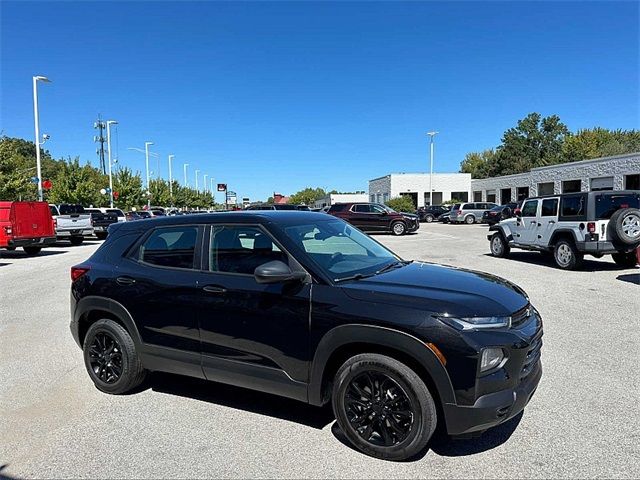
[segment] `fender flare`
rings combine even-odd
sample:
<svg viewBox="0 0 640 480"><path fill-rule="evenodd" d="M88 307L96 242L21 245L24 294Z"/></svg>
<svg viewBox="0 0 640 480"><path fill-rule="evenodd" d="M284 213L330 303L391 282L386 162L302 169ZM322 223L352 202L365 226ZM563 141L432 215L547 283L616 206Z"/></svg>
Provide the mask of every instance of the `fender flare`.
<svg viewBox="0 0 640 480"><path fill-rule="evenodd" d="M558 237L565 234L569 234L573 240L576 245L578 244L578 240L575 233L572 229L568 229L564 228L566 229L559 229L554 231L549 240L549 245L553 245L557 240Z"/></svg>
<svg viewBox="0 0 640 480"><path fill-rule="evenodd" d="M513 235L509 232L507 232L504 226L499 224L495 224L490 226L489 229L490 232L500 232L505 239L508 243L513 241ZM489 238L490 240L490 235Z"/></svg>
<svg viewBox="0 0 640 480"><path fill-rule="evenodd" d="M309 403L317 406L323 405L322 390L323 375L327 364L333 353L342 347L352 344L366 343L394 349L409 355L422 365L430 376L436 388L442 404L456 404L454 392L447 371L433 352L424 342L409 334L385 327L359 324L350 324L336 327L326 333L319 343L310 368L310 379L308 397Z"/></svg>
<svg viewBox="0 0 640 480"><path fill-rule="evenodd" d="M136 347L141 347L142 341L138 329L130 313L123 305L118 302L108 298L99 296L87 296L78 301L75 307L73 314L71 327L74 338L81 348L82 346L79 337L79 326L82 319L85 315L93 311L98 310L105 311L115 316L120 319L130 334Z"/></svg>

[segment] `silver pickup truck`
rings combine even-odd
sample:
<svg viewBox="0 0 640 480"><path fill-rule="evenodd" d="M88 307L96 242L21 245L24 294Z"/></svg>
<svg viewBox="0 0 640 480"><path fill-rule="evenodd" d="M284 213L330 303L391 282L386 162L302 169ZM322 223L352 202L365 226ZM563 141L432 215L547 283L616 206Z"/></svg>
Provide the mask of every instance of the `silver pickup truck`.
<svg viewBox="0 0 640 480"><path fill-rule="evenodd" d="M93 235L94 231L91 219L91 215L85 212L83 207L79 205L67 204L56 205L50 204L49 206L55 223L56 237L59 239L69 239L72 245L79 245L83 243L84 237Z"/></svg>

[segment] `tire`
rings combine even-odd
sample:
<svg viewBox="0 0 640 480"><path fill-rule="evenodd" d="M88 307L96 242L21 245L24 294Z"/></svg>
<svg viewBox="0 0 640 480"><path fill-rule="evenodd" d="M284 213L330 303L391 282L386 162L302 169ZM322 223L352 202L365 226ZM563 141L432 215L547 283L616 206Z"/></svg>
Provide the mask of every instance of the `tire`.
<svg viewBox="0 0 640 480"><path fill-rule="evenodd" d="M35 246L27 246L23 247L23 249L26 254L30 256L33 256L39 254L41 250L41 247Z"/></svg>
<svg viewBox="0 0 640 480"><path fill-rule="evenodd" d="M428 223L432 223L434 220L434 216L432 215L426 215L424 220Z"/></svg>
<svg viewBox="0 0 640 480"><path fill-rule="evenodd" d="M401 236L405 234L406 232L406 226L404 222L398 221L394 222L391 226L391 232L396 236Z"/></svg>
<svg viewBox="0 0 640 480"><path fill-rule="evenodd" d="M475 217L472 215L467 215L464 219L464 221L465 223L470 225L475 223Z"/></svg>
<svg viewBox="0 0 640 480"><path fill-rule="evenodd" d="M97 239L102 240L106 239L108 234L107 232L95 232L95 237L96 235Z"/></svg>
<svg viewBox="0 0 640 480"><path fill-rule="evenodd" d="M139 385L144 381L147 372L143 367L131 336L122 326L110 319L103 319L92 324L87 333L83 343L83 349L85 366L93 383L100 391L111 394L122 394L130 391ZM100 357L98 352L106 353L111 347L111 353L106 354L112 357ZM113 351L120 354L115 356Z"/></svg>
<svg viewBox="0 0 640 480"><path fill-rule="evenodd" d="M634 268L638 262L638 260L635 252L631 252L627 253L616 253L612 254L612 258L617 265L626 268Z"/></svg>
<svg viewBox="0 0 640 480"><path fill-rule="evenodd" d="M555 244L553 253L555 262L558 267L565 270L574 270L579 268L583 262L584 256L576 248L573 242L565 239L561 239Z"/></svg>
<svg viewBox="0 0 640 480"><path fill-rule="evenodd" d="M4 248L8 251L15 251L16 249L16 247L14 246L9 246Z"/></svg>
<svg viewBox="0 0 640 480"><path fill-rule="evenodd" d="M611 216L608 227L614 242L627 246L640 245L640 209L633 208L619 209Z"/></svg>
<svg viewBox="0 0 640 480"><path fill-rule="evenodd" d="M71 245L76 246L78 246L82 244L85 238L76 236L74 237L70 237L70 239Z"/></svg>
<svg viewBox="0 0 640 480"><path fill-rule="evenodd" d="M504 258L508 256L510 252L510 248L502 233L496 231L492 236L490 242L490 249L492 256L500 258Z"/></svg>
<svg viewBox="0 0 640 480"><path fill-rule="evenodd" d="M332 392L332 405L338 424L351 444L363 453L380 459L400 461L412 458L424 449L432 436L437 424L437 414L434 400L422 379L412 370L404 364L390 357L377 354L360 354L349 359L340 368L335 377Z"/></svg>

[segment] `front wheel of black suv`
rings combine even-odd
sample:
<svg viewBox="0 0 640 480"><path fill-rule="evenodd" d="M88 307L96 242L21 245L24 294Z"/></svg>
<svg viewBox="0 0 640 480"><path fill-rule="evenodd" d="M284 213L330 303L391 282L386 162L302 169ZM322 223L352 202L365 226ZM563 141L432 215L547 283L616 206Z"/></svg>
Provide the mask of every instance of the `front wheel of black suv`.
<svg viewBox="0 0 640 480"><path fill-rule="evenodd" d="M406 232L406 225L401 221L397 221L391 225L391 230L394 235L399 236L404 235Z"/></svg>
<svg viewBox="0 0 640 480"><path fill-rule="evenodd" d="M436 407L433 398L424 382L415 372L404 364L390 357L378 354L360 354L349 359L341 366L336 375L332 392L332 405L338 424L349 441L358 449L366 454L380 459L400 461L412 458L418 454L425 448L435 429L437 421Z"/></svg>
<svg viewBox="0 0 640 480"><path fill-rule="evenodd" d="M574 270L579 268L582 264L584 257L576 248L573 242L569 240L562 239L555 244L553 253L556 264L559 268L567 270Z"/></svg>
<svg viewBox="0 0 640 480"><path fill-rule="evenodd" d="M637 258L635 252L631 252L627 253L616 253L612 254L612 258L617 265L626 268L633 268L637 263Z"/></svg>
<svg viewBox="0 0 640 480"><path fill-rule="evenodd" d="M92 324L87 333L83 344L84 362L87 370L96 387L103 392L113 394L123 394L133 389L142 383L146 375L146 371L142 366L133 341L127 330L111 319L103 319Z"/></svg>

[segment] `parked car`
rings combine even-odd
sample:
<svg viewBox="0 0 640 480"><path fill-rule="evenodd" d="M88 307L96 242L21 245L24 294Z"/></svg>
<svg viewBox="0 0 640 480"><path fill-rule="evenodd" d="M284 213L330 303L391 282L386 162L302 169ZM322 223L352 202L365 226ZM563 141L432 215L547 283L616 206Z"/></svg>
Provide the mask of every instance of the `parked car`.
<svg viewBox="0 0 640 480"><path fill-rule="evenodd" d="M94 234L97 238L102 240L106 238L108 234L108 227L114 223L118 223L118 218L116 213L103 213L99 208L86 208L83 210L91 216L91 223L94 230Z"/></svg>
<svg viewBox="0 0 640 480"><path fill-rule="evenodd" d="M354 227L338 218L318 213L260 211L212 214L195 217L168 217L151 222L130 222L113 226L105 245L86 261L71 268L71 333L83 352L87 373L99 391L120 395L136 389L149 370L178 373L275 394L320 406L331 402L338 424L350 443L366 454L389 460L407 460L424 449L438 424L451 435L478 433L508 420L523 411L541 379L542 319L521 288L493 275L428 263L406 261Z"/></svg>
<svg viewBox="0 0 640 480"><path fill-rule="evenodd" d="M125 215L126 217L126 221L131 221L140 220L141 218L137 211L130 211L128 213L127 211Z"/></svg>
<svg viewBox="0 0 640 480"><path fill-rule="evenodd" d="M450 223L450 216L451 212L450 211L442 214L437 218L438 222L445 223Z"/></svg>
<svg viewBox="0 0 640 480"><path fill-rule="evenodd" d="M623 267L630 268L636 265L636 250L640 244L640 190L628 190L626 191L598 191L566 194L532 198L525 200L522 208L515 218L508 219L490 227L488 238L492 255L499 257L507 257L512 247L552 254L558 267L567 270L580 268L585 254L590 254L598 258L610 253L615 263Z"/></svg>
<svg viewBox="0 0 640 480"><path fill-rule="evenodd" d="M58 239L68 239L75 246L82 244L85 237L90 237L95 233L91 223L91 216L84 212L84 208L81 205L67 204L56 205L50 204L50 211L55 223L56 235Z"/></svg>
<svg viewBox="0 0 640 480"><path fill-rule="evenodd" d="M153 218L153 216L149 211L143 210L139 210L136 212L140 220L141 219L148 219Z"/></svg>
<svg viewBox="0 0 640 480"><path fill-rule="evenodd" d="M508 218L512 218L517 208L519 208L519 203L506 203L508 204L496 206L488 210L484 211L481 221L482 223L486 223L490 225L494 225L500 221Z"/></svg>
<svg viewBox="0 0 640 480"><path fill-rule="evenodd" d="M0 247L11 251L21 246L27 255L35 255L40 252L41 248L55 243L56 239L54 222L46 202L0 202Z"/></svg>
<svg viewBox="0 0 640 480"><path fill-rule="evenodd" d="M461 223L472 224L481 220L484 211L491 209L497 206L497 204L489 202L474 202L470 203L462 203L454 204L450 213L450 223Z"/></svg>
<svg viewBox="0 0 640 480"><path fill-rule="evenodd" d="M371 232L390 232L397 236L416 231L421 226L417 215L408 213L400 213L385 205L374 203L336 203L330 207L327 213L336 217L343 219L364 231Z"/></svg>
<svg viewBox="0 0 640 480"><path fill-rule="evenodd" d="M116 208L100 208L100 209L103 213L107 213L116 214L118 221L118 222L122 222L126 221L126 216L124 212L120 209Z"/></svg>
<svg viewBox="0 0 640 480"><path fill-rule="evenodd" d="M451 205L434 205L432 206L422 207L418 209L417 214L420 220L420 221L430 223L438 219L442 215L451 211Z"/></svg>
<svg viewBox="0 0 640 480"><path fill-rule="evenodd" d="M309 207L305 205L285 204L256 204L254 205L250 205L245 208L245 210L294 210L309 211Z"/></svg>

